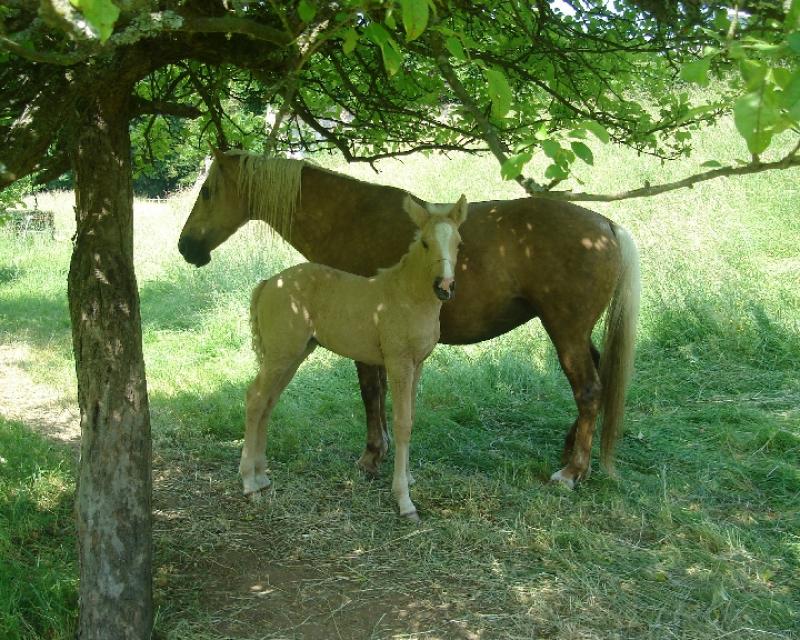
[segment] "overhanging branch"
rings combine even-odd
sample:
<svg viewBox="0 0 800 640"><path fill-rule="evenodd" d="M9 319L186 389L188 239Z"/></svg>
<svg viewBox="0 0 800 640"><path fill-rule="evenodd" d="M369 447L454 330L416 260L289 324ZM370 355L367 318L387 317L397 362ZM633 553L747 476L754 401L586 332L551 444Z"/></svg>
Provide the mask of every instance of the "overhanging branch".
<svg viewBox="0 0 800 640"><path fill-rule="evenodd" d="M639 188L611 194L597 194L567 191L552 191L537 193L536 197L567 201L582 202L609 202L657 195L682 188L690 188L698 183L722 177L735 176L754 174L777 169L786 169L800 166L800 157L796 149L778 161L765 163L759 162L736 167L728 166L693 175L683 179L658 185L649 185Z"/></svg>
<svg viewBox="0 0 800 640"><path fill-rule="evenodd" d="M139 96L134 96L131 101L132 108L131 115L136 116L148 114L157 115L166 115L184 118L194 119L202 116L202 111L193 105L161 101L162 100L147 100Z"/></svg>

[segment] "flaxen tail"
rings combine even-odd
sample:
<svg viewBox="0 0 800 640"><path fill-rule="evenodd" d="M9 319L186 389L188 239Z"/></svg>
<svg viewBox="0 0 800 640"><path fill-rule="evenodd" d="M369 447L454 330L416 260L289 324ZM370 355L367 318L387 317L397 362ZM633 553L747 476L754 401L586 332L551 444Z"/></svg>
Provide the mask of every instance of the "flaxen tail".
<svg viewBox="0 0 800 640"><path fill-rule="evenodd" d="M256 355L259 367L263 360L264 353L262 344L258 318L259 299L263 288L267 281L263 279L254 289L251 297L250 312L250 320L252 343L252 348Z"/></svg>
<svg viewBox="0 0 800 640"><path fill-rule="evenodd" d="M621 257L621 270L613 296L606 315L604 342L600 363L600 378L602 387L601 463L609 474L614 474L613 451L622 431L626 390L633 372L636 332L639 310L641 286L638 249L632 237L626 228L611 224L618 240Z"/></svg>

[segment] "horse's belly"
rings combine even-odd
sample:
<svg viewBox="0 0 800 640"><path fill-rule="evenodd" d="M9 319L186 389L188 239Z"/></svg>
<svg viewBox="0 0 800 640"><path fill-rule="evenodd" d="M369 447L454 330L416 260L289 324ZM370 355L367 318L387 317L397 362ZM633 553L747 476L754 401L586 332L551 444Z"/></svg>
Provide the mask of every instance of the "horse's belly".
<svg viewBox="0 0 800 640"><path fill-rule="evenodd" d="M532 305L525 299L518 297L508 297L504 299L479 299L464 296L442 307L440 319L441 333L440 342L447 344L471 344L496 337L514 329L537 315Z"/></svg>

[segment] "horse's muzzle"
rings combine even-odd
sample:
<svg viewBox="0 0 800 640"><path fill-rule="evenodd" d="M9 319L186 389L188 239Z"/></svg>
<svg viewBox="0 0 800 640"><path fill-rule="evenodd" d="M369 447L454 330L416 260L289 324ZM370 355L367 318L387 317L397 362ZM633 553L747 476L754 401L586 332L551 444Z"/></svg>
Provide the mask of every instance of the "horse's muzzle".
<svg viewBox="0 0 800 640"><path fill-rule="evenodd" d="M443 289L441 286L443 278L437 277L433 285L433 289L435 294L439 300L444 301L448 301L454 296L455 292L455 280L452 280L449 285L448 289Z"/></svg>
<svg viewBox="0 0 800 640"><path fill-rule="evenodd" d="M194 240L189 236L180 237L178 244L178 250L187 262L199 267L209 263L211 259L210 253L201 243Z"/></svg>

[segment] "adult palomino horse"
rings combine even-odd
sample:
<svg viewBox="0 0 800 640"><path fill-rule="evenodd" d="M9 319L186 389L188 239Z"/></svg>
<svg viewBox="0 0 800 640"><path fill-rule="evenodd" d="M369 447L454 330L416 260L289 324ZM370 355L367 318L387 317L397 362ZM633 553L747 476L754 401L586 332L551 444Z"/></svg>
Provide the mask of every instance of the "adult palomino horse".
<svg viewBox="0 0 800 640"><path fill-rule="evenodd" d="M538 316L555 346L561 366L572 388L579 415L566 435L561 468L551 478L572 486L589 473L592 438L597 416L601 413L601 463L613 470L613 450L622 426L625 392L632 369L640 287L638 252L630 233L610 219L575 205L538 198L513 200L470 203L468 219L459 230L466 245L459 262L459 294L441 310L441 342L452 344L472 343L498 336ZM200 267L210 261L210 252L249 220L264 220L309 260L366 277L398 261L413 236L414 226L402 209L405 190L363 182L296 160L270 159L243 152L217 153L181 234L178 247L187 261ZM367 471L374 473L387 448L384 400L385 384L380 368L357 363L367 418L367 446L358 463ZM591 331L607 308L602 359L591 341Z"/></svg>
<svg viewBox="0 0 800 640"><path fill-rule="evenodd" d="M370 278L355 275L316 263L306 263L294 266L259 284L253 292L251 307L253 343L259 362L259 372L247 392L245 437L240 466L245 494L253 494L270 485L266 472L265 448L268 420L273 408L299 366L318 345L343 356L374 366L385 367L393 400L395 455L392 489L402 516L417 520L417 512L409 494L409 449L417 387L423 363L439 340L439 316L443 301L450 300L455 283L455 269L460 240L458 229L468 213L465 196L446 214L431 213L407 196L404 207L420 231L408 251L396 265Z"/></svg>

